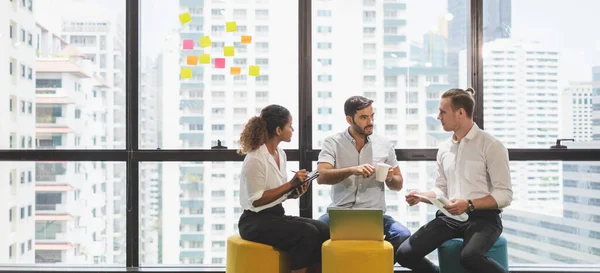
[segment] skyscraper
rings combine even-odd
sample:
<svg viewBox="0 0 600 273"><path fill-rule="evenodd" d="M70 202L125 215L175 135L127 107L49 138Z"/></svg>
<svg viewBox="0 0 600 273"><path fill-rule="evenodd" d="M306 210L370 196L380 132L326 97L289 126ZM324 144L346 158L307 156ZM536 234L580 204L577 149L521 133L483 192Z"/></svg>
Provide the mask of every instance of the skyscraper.
<svg viewBox="0 0 600 273"><path fill-rule="evenodd" d="M449 22L448 29L448 63L451 73L449 79L451 86L458 86L460 76L458 75L459 57L459 52L466 49L467 41L467 35L470 31L467 24L468 20L467 5L468 0L448 0L448 12L452 15L453 19ZM502 38L511 38L512 14L511 7L512 5L511 0L490 0L488 1L483 1L483 25L484 31L483 36L484 42L487 42Z"/></svg>
<svg viewBox="0 0 600 273"><path fill-rule="evenodd" d="M561 101L562 101L563 125L561 136L563 138L573 138L577 142L589 142L592 138L592 109L593 105L592 100L592 82L571 82L563 91Z"/></svg>
<svg viewBox="0 0 600 273"><path fill-rule="evenodd" d="M34 149L35 135L35 82L36 42L37 37L33 1L6 1L0 5L0 16L8 27L4 26L0 34L0 58L3 63L0 67L0 97L4 106L0 107L0 149ZM35 164L31 162L0 162L0 171L8 180L0 185L0 210L8 213L8 217L2 217L0 221L0 232L5 235L0 237L0 263L34 263L35 221L34 217L35 197L33 178L35 174Z"/></svg>

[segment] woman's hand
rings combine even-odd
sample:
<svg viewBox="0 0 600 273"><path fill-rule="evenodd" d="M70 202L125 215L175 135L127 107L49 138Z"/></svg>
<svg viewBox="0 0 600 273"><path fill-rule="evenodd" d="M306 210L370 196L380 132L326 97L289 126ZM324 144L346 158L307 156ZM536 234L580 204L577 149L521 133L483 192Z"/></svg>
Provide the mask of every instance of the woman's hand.
<svg viewBox="0 0 600 273"><path fill-rule="evenodd" d="M288 199L295 199L299 197L305 193L308 189L310 186L311 182L308 182L296 189L288 196Z"/></svg>
<svg viewBox="0 0 600 273"><path fill-rule="evenodd" d="M290 183L295 187L301 184L306 178L308 174L308 172L304 169L297 171L294 176L291 180Z"/></svg>

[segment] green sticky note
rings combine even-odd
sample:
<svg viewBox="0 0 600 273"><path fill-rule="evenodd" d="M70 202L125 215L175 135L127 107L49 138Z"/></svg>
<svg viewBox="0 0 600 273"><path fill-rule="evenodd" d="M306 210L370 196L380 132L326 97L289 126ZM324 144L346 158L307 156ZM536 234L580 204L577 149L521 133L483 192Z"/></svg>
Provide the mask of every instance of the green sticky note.
<svg viewBox="0 0 600 273"><path fill-rule="evenodd" d="M210 64L211 62L211 58L210 54L201 54L200 57L200 64Z"/></svg>
<svg viewBox="0 0 600 273"><path fill-rule="evenodd" d="M234 56L234 46L224 46L224 56Z"/></svg>
<svg viewBox="0 0 600 273"><path fill-rule="evenodd" d="M260 66L251 66L253 65L249 66L249 75L252 76L259 76L260 72Z"/></svg>
<svg viewBox="0 0 600 273"><path fill-rule="evenodd" d="M181 68L180 74L181 72L181 78L184 79L188 79L192 78L192 69L190 68Z"/></svg>
<svg viewBox="0 0 600 273"><path fill-rule="evenodd" d="M237 25L235 21L231 21L233 22L226 22L226 32L235 32L237 29Z"/></svg>
<svg viewBox="0 0 600 273"><path fill-rule="evenodd" d="M191 17L189 13L190 12L187 12L183 13L179 15L179 19L182 25L186 24L192 21Z"/></svg>
<svg viewBox="0 0 600 273"><path fill-rule="evenodd" d="M202 48L205 48L212 45L212 44L211 40L209 36L205 36L201 38L200 37L199 41Z"/></svg>

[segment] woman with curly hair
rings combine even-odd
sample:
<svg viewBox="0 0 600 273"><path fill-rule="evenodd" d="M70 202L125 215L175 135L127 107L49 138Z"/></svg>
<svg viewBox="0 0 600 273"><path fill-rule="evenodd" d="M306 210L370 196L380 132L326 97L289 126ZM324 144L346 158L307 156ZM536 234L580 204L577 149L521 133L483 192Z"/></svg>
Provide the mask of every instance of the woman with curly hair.
<svg viewBox="0 0 600 273"><path fill-rule="evenodd" d="M241 147L238 153L246 155L242 167L240 189L240 203L244 211L239 220L239 227L240 235L243 239L272 246L290 254L292 272L321 272L321 247L323 242L329 239L329 229L327 225L319 221L306 218L287 216L281 203L289 198L297 198L308 189L310 182L298 187L308 174L306 170L299 170L288 182L286 167L287 158L283 149L278 146L281 141L290 142L293 134L292 119L290 113L286 108L279 105L270 105L262 109L260 116L253 117L249 120L240 136L239 142Z"/></svg>

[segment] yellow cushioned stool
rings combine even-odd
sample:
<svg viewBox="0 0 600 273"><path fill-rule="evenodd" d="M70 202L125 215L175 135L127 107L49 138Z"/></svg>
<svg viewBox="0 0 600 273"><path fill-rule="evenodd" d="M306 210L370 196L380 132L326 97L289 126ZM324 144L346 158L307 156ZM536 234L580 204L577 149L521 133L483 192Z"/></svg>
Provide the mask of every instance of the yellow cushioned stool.
<svg viewBox="0 0 600 273"><path fill-rule="evenodd" d="M231 235L227 241L227 258L226 273L289 273L291 270L290 260L287 254L277 250L270 246L245 240L238 235Z"/></svg>
<svg viewBox="0 0 600 273"><path fill-rule="evenodd" d="M370 272L385 273L393 273L393 247L389 242L385 241L349 240L337 240L333 241L329 240L322 244L322 273L366 273Z"/></svg>

